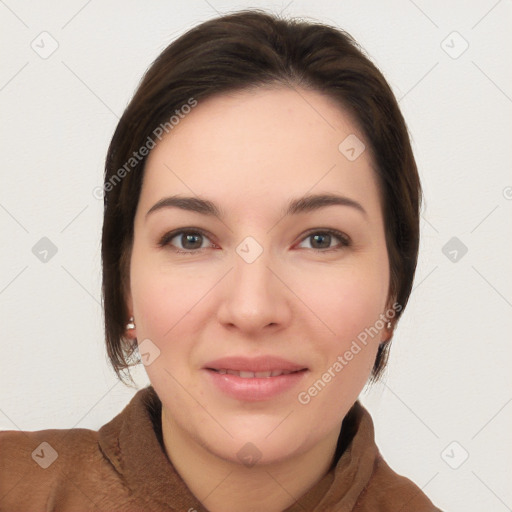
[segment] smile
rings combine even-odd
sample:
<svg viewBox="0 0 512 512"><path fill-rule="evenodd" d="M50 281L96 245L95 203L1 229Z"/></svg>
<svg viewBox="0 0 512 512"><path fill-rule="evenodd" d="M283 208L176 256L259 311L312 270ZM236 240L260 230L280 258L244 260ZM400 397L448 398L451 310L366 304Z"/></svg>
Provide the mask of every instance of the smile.
<svg viewBox="0 0 512 512"><path fill-rule="evenodd" d="M294 370L271 370L254 372L246 370L219 369L205 368L203 370L206 380L206 385L209 390L214 393L220 393L220 396L245 402L255 402L270 401L279 397L295 391L304 386L304 377L310 373L308 369Z"/></svg>
<svg viewBox="0 0 512 512"><path fill-rule="evenodd" d="M263 371L257 372L226 369L209 369L220 374L225 374L234 375L243 378L265 378L276 377L281 375L285 375L296 372L288 370L283 370Z"/></svg>

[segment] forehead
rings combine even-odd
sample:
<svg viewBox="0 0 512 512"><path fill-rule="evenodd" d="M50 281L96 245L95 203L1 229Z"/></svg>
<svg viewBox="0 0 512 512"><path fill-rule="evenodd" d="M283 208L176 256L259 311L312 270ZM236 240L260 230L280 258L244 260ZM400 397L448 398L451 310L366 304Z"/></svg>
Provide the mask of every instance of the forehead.
<svg viewBox="0 0 512 512"><path fill-rule="evenodd" d="M148 207L166 194L195 194L213 199L228 210L231 202L234 207L259 208L273 200L281 208L283 199L308 193L337 192L365 202L371 213L373 201L376 215L379 208L378 191L370 151L356 123L332 99L313 91L286 88L270 89L259 89L220 95L201 102L179 121L149 154L146 164L141 203Z"/></svg>

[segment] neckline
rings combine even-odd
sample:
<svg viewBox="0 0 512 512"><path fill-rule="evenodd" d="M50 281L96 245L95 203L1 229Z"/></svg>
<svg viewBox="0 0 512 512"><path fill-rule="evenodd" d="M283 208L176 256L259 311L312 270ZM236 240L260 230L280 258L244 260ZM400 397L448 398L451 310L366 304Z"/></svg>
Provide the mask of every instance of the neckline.
<svg viewBox="0 0 512 512"><path fill-rule="evenodd" d="M99 429L99 442L101 450L132 492L149 505L184 510L194 508L199 512L208 512L192 493L175 469L165 450L161 427L161 402L152 385L139 390L132 398L128 405L113 419ZM332 464L328 472L293 504L282 512L304 512L304 510L323 510L330 505L344 506L343 510L352 510L359 496L366 486L371 476L375 459L378 451L375 444L373 423L370 415L357 399L343 420Z"/></svg>

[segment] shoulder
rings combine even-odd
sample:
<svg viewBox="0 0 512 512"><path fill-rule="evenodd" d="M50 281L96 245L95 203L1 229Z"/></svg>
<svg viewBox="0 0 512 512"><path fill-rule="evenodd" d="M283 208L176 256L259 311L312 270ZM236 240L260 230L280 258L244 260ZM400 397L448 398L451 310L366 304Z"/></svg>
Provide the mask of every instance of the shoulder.
<svg viewBox="0 0 512 512"><path fill-rule="evenodd" d="M69 510L149 510L145 503L147 481L139 474L141 463L150 468L154 457L159 454L164 467L168 463L158 442L151 418L157 417L158 401L153 389L148 387L139 391L125 408L97 431L83 428L53 429L34 431L0 431L0 512L24 512L28 510L62 511ZM148 439L152 440L153 453L141 449L141 444L147 447Z"/></svg>
<svg viewBox="0 0 512 512"><path fill-rule="evenodd" d="M437 508L423 491L410 479L397 473L388 465L379 452L377 452L371 477L365 489L358 499L358 506L355 510L363 512L377 510L384 512L410 511L419 512L443 512Z"/></svg>
<svg viewBox="0 0 512 512"><path fill-rule="evenodd" d="M98 432L87 429L49 429L36 431L0 431L0 469L18 467L22 468L37 467L46 469L52 466L58 459L60 463L69 463L73 460L77 461L77 455L92 454L97 451Z"/></svg>
<svg viewBox="0 0 512 512"><path fill-rule="evenodd" d="M113 471L101 453L98 442L98 432L87 429L49 429L37 431L0 431L0 510L23 510L23 506L38 509L46 510L53 497L65 494L67 488L72 486L74 482L82 482L86 475L94 475L95 479L112 478Z"/></svg>

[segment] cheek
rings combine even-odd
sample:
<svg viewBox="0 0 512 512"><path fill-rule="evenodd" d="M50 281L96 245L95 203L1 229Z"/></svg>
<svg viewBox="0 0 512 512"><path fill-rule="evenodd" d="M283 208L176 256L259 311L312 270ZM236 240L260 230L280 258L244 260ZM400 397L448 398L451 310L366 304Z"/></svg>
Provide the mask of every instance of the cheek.
<svg viewBox="0 0 512 512"><path fill-rule="evenodd" d="M154 257L143 247L136 240L133 249L130 268L130 285L133 301L134 314L136 321L136 332L139 345L144 339L149 339L156 344L160 351L163 347L160 341L172 325L172 313L177 309L172 305L177 303L177 291L175 286L168 286L168 282L162 278L161 271L156 264Z"/></svg>
<svg viewBox="0 0 512 512"><path fill-rule="evenodd" d="M190 343L197 325L193 320L189 312L193 306L196 293L190 287L191 283L184 280L176 269L172 271L162 269L160 264L142 254L137 255L135 249L132 259L131 287L134 304L134 314L136 319L137 337L140 350L145 340L151 340L150 348L156 345L156 349L152 348L153 354L157 354L150 363L145 365L145 370L156 391L174 389L172 396L180 397L178 382L184 382L191 348ZM178 400L181 407L183 397Z"/></svg>
<svg viewBox="0 0 512 512"><path fill-rule="evenodd" d="M302 297L312 312L309 332L312 339L312 348L319 357L316 371L308 385L319 383L312 391L311 398L317 393L323 395L315 399L315 407L321 408L327 403L334 417L341 412L335 404L342 407L345 402L343 397L349 400L357 395L367 380L374 364L384 325L380 315L385 312L388 277L385 267L368 265L355 265L317 273L301 280L302 284L298 295Z"/></svg>
<svg viewBox="0 0 512 512"><path fill-rule="evenodd" d="M335 344L356 336L365 329L375 324L384 309L387 296L387 273L382 268L363 265L351 265L336 269L327 269L322 272L304 272L304 276L295 281L297 296L301 297L312 313L317 319L318 324L325 333L324 340L330 340Z"/></svg>
<svg viewBox="0 0 512 512"><path fill-rule="evenodd" d="M154 386L159 386L179 388L178 382L188 381L190 368L194 363L194 358L197 348L197 340L201 338L201 330L204 329L205 321L211 311L205 311L208 292L219 278L215 272L208 274L198 266L194 269L190 266L168 265L164 258L158 258L143 249L134 248L131 269L131 285L137 329L137 338L140 343L147 338L157 346L159 357L144 368ZM172 376L179 380L174 381Z"/></svg>
<svg viewBox="0 0 512 512"><path fill-rule="evenodd" d="M386 275L368 270L364 272L355 268L350 271L330 274L324 281L316 275L315 288L309 288L308 305L320 320L316 319L316 325L320 325L321 334L315 335L312 344L313 350L319 355L315 371L301 389L296 399L304 412L313 417L323 417L323 425L317 427L326 431L347 413L348 409L356 399L367 381L373 367L381 337L383 323L380 319L386 299Z"/></svg>
<svg viewBox="0 0 512 512"><path fill-rule="evenodd" d="M140 272L134 272L132 279L132 286L134 301L134 311L137 322L137 335L157 340L162 338L166 332L172 327L175 314L180 303L178 300L179 296L175 286L171 286L163 279L159 275L152 273L150 269L146 268Z"/></svg>
<svg viewBox="0 0 512 512"><path fill-rule="evenodd" d="M207 290L204 279L193 278L193 273L184 271L178 267L167 264L163 255L157 256L150 250L135 243L132 255L130 273L130 282L134 306L134 313L137 320L137 335L159 340L172 336L173 332L179 327L193 306Z"/></svg>

